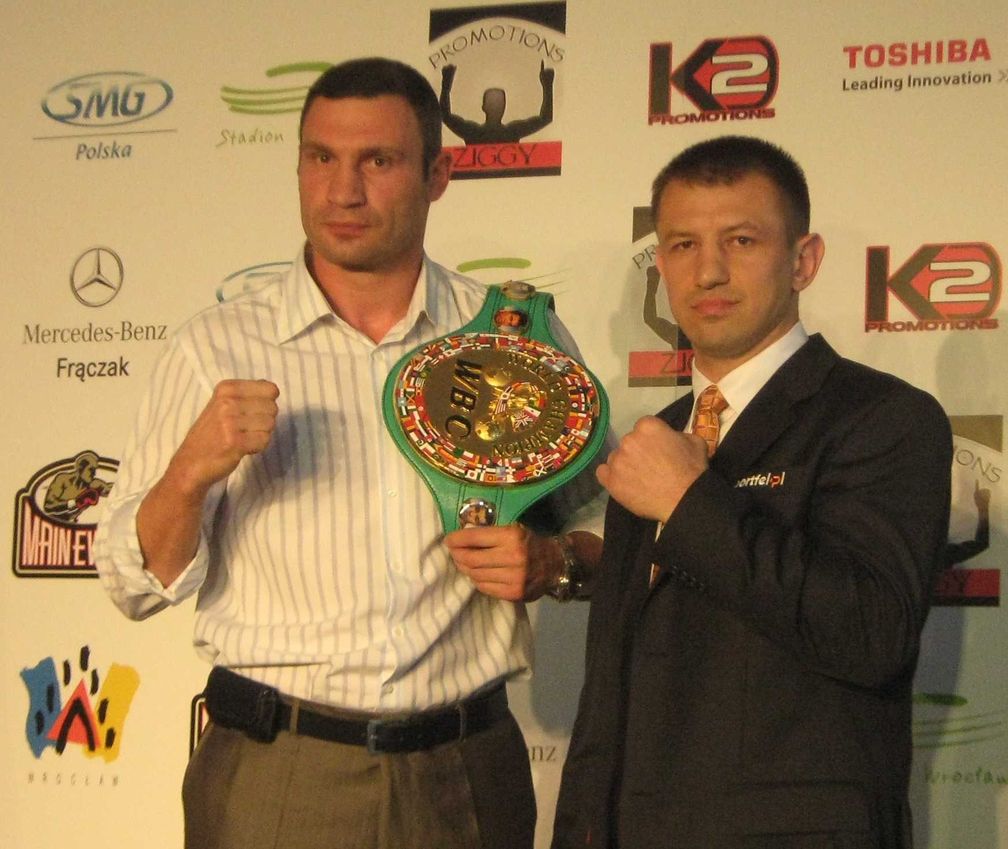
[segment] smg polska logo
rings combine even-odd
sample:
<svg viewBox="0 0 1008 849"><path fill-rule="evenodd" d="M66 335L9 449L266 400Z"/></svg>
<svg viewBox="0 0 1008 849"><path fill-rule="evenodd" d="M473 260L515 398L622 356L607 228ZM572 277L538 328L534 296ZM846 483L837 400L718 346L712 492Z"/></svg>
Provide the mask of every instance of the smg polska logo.
<svg viewBox="0 0 1008 849"><path fill-rule="evenodd" d="M774 44L764 36L710 38L703 42L678 65L674 67L674 52L672 43L651 44L648 123L674 125L773 118L776 112L770 105L777 91L779 75L779 60ZM678 96L674 104L673 95L676 91ZM697 111L689 110L690 103Z"/></svg>
<svg viewBox="0 0 1008 849"><path fill-rule="evenodd" d="M58 83L47 92L41 102L42 112L50 119L66 126L88 131L87 136L110 134L127 134L175 132L171 129L122 129L155 116L167 109L175 97L171 86L163 80L146 74L130 71L105 71L81 75ZM123 159L132 156L132 144L113 141L84 141L77 143L76 160ZM46 140L83 137L85 133L74 133L69 136L37 136L36 140Z"/></svg>
<svg viewBox="0 0 1008 849"><path fill-rule="evenodd" d="M886 246L867 247L865 332L894 332L997 329L999 320L992 316L999 304L1002 285L1002 266L997 253L988 243L965 243L926 244L917 249L895 272L890 273L890 248ZM901 308L902 315L892 314Z"/></svg>

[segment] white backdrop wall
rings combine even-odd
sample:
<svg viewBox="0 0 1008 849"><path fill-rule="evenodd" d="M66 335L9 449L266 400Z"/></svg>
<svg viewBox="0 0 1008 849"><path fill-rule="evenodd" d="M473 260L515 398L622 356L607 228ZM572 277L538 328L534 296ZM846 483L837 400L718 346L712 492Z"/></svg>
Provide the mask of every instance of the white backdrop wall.
<svg viewBox="0 0 1008 849"><path fill-rule="evenodd" d="M547 287L612 399L617 432L681 394L668 326L643 320L652 234L640 216L656 170L684 145L727 131L763 136L791 150L806 168L813 195L813 225L826 236L827 256L818 281L802 298L806 324L847 355L898 374L935 394L954 423L952 566L937 588L916 686L913 792L919 845L939 849L1008 848L1008 705L1000 576L1006 545L1003 426L1007 408L1000 258L1008 248L1004 203L1008 173L1008 11L1000 0L948 2L658 2L585 0L486 7L446 0L434 7L414 0L229 4L218 1L2 3L4 120L0 128L5 279L0 290L5 498L0 518L13 557L0 594L0 845L20 849L181 846L179 789L206 670L190 650L191 604L130 624L112 608L92 574L89 544L137 399L166 335L189 315L293 257L301 241L295 178L297 109L305 87L324 65L359 55L389 55L416 65L439 90L443 65L457 65L452 111L478 122L483 89L500 86L508 93L507 121L536 116L542 103L540 68L554 71L552 121L515 144L468 148L448 130L460 164L484 163L453 183L430 217L428 252L451 266L489 259L474 274L490 283L521 275ZM534 604L538 652L536 675L509 688L529 744L540 807L539 846L545 846L582 672L585 607ZM69 474L77 461L96 468L98 504L59 508L80 492ZM693 77L673 73L692 60Z"/></svg>

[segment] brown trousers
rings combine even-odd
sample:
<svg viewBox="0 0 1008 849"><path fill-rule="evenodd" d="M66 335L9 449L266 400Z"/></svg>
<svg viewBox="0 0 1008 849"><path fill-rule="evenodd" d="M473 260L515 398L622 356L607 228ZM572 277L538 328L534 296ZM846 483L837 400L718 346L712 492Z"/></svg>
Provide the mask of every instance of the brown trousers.
<svg viewBox="0 0 1008 849"><path fill-rule="evenodd" d="M273 743L254 742L242 732L210 724L188 765L183 786L186 849L532 849L534 837L536 810L526 745L511 714L485 732L423 752L373 755L364 748L281 732Z"/></svg>

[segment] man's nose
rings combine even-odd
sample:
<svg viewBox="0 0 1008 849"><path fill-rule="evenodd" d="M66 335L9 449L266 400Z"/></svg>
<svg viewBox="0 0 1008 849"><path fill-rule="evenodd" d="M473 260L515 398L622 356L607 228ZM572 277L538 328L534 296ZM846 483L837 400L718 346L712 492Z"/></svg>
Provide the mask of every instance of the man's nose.
<svg viewBox="0 0 1008 849"><path fill-rule="evenodd" d="M725 251L722 245L707 245L701 249L699 257L699 265L697 278L698 285L704 288L709 288L727 283L730 277L729 262Z"/></svg>
<svg viewBox="0 0 1008 849"><path fill-rule="evenodd" d="M365 197L363 179L360 169L353 163L342 163L333 169L327 188L327 199L332 203L339 206L354 206L363 203Z"/></svg>

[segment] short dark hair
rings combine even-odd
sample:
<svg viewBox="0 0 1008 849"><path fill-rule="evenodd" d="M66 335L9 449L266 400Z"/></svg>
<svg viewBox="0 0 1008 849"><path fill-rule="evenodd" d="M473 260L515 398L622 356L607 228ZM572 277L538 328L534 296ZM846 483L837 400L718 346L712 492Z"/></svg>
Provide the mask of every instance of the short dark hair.
<svg viewBox="0 0 1008 849"><path fill-rule="evenodd" d="M328 68L309 88L300 116L299 137L303 129L305 117L312 102L319 97L334 99L351 98L372 98L384 95L395 95L404 98L412 109L419 123L422 138L424 169L427 173L442 149L442 122L438 98L429 82L415 69L404 63L381 57L370 57L350 60Z"/></svg>
<svg viewBox="0 0 1008 849"><path fill-rule="evenodd" d="M679 153L659 172L652 185L651 211L656 227L658 209L662 193L670 182L675 181L696 184L730 184L750 174L759 174L769 179L779 190L788 209L788 219L785 224L789 238L793 242L810 231L810 203L808 187L803 171L794 158L778 146L759 138L733 135L719 137L695 144Z"/></svg>

